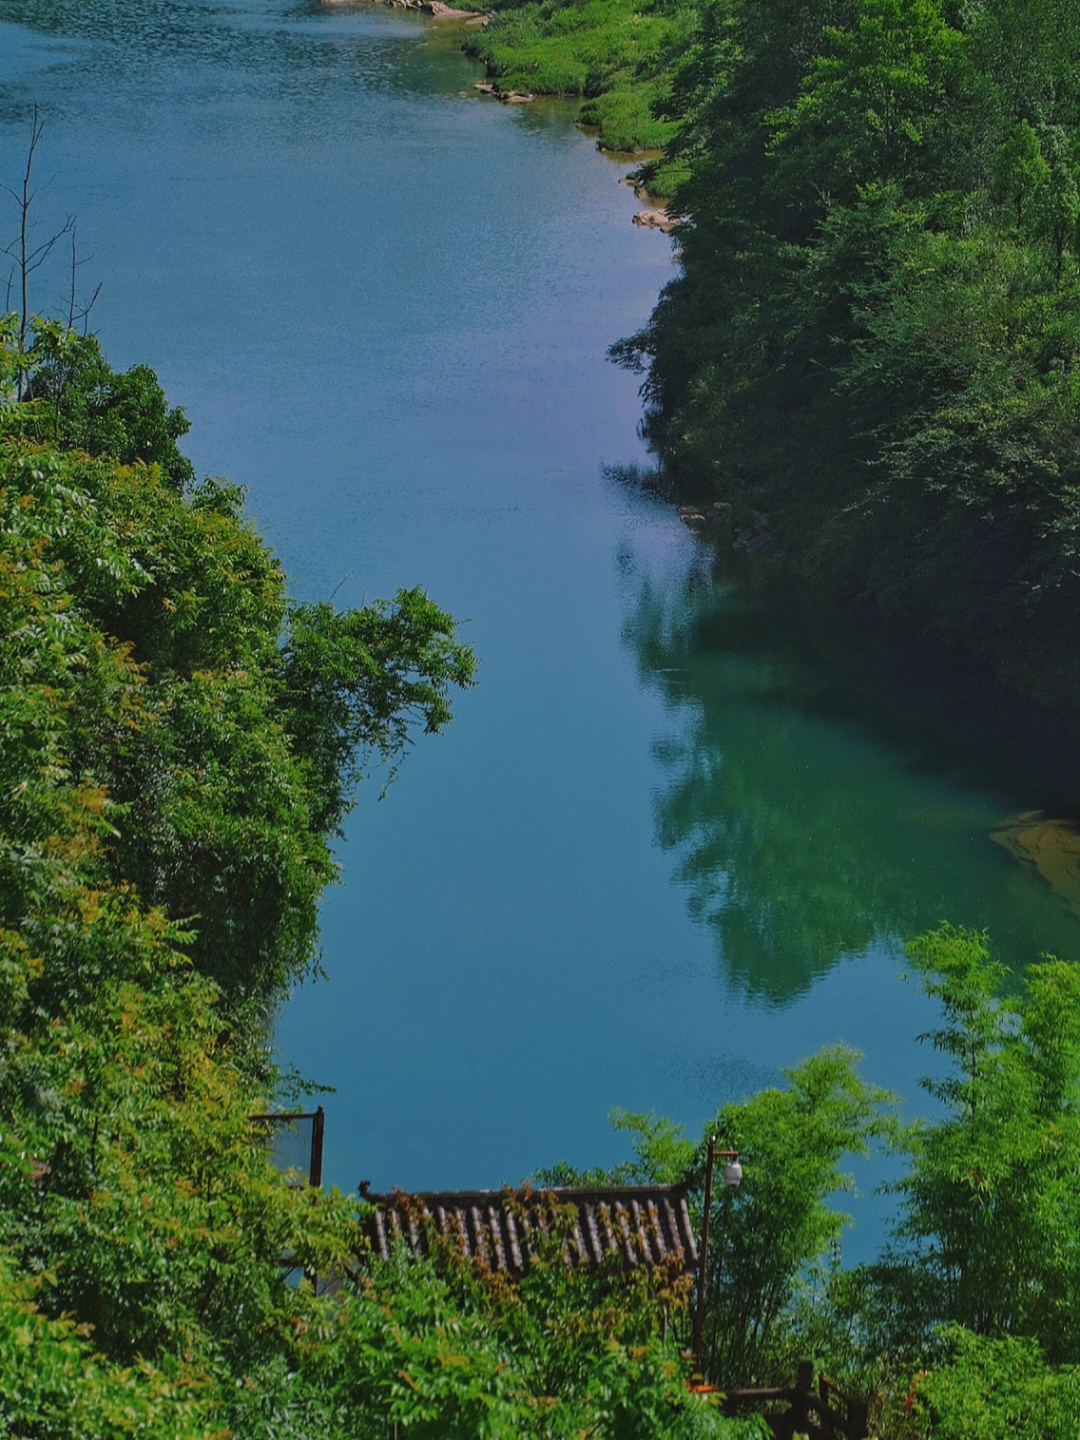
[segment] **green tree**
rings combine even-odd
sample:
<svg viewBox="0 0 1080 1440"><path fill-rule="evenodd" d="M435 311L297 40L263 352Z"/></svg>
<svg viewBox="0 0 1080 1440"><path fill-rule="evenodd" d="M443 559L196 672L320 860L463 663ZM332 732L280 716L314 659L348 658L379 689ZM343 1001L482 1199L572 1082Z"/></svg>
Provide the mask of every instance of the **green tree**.
<svg viewBox="0 0 1080 1440"><path fill-rule="evenodd" d="M289 733L311 767L315 795L314 822L323 833L335 831L349 807L352 782L362 773L363 757L375 754L394 767L409 744L411 727L422 725L424 733L437 733L450 719L449 687L466 687L473 682L475 663L472 653L454 639L454 622L419 589L399 590L393 602L379 602L342 614L327 604L291 607L282 659L283 708Z"/></svg>
<svg viewBox="0 0 1080 1440"><path fill-rule="evenodd" d="M25 583L37 576L39 616L25 633L28 647L40 644L45 606L60 649L34 649L33 671L45 695L60 666L80 702L58 713L58 744L75 785L100 787L110 816L94 864L115 882L134 885L144 902L189 925L191 958L249 1009L244 1027L257 1047L268 1001L306 971L316 951L318 895L336 873L327 843L350 802L351 784L369 762L399 759L414 725L435 733L450 719L450 692L472 680L473 656L454 637L452 620L417 589L340 616L327 606L295 610L283 638L288 609L280 566L242 518L239 492L208 481L182 495L158 467L89 459L79 451L33 450L12 437L0 457L0 513L10 542L23 557L10 575L26 606ZM100 658L111 688L97 688L87 654ZM26 695L28 674L13 668L15 692Z"/></svg>
<svg viewBox="0 0 1080 1440"><path fill-rule="evenodd" d="M1048 169L1040 176L1033 195L1032 204L1036 234L1050 243L1055 255L1057 276L1061 275L1064 253L1067 247L1075 252L1077 247L1077 225L1080 218L1080 191L1078 191L1076 173L1067 156L1064 136L1055 130L1049 130L1045 135L1049 164Z"/></svg>
<svg viewBox="0 0 1080 1440"><path fill-rule="evenodd" d="M946 1327L938 1341L942 1352L931 1368L918 1379L913 1389L915 1416L920 1434L931 1440L996 1440L1007 1435L1012 1440L1056 1440L1080 1431L1080 1374L1075 1367L1048 1367L1036 1342L1014 1336L993 1340L973 1335L959 1327Z"/></svg>
<svg viewBox="0 0 1080 1440"><path fill-rule="evenodd" d="M9 1436L78 1436L96 1440L140 1431L171 1440L204 1440L213 1427L211 1398L206 1387L187 1379L173 1379L143 1360L127 1368L106 1361L95 1350L88 1327L69 1316L49 1317L40 1309L41 1277L14 1278L15 1265L0 1251L0 1425Z"/></svg>
<svg viewBox="0 0 1080 1440"><path fill-rule="evenodd" d="M939 128L950 118L949 98L959 72L963 36L947 23L939 0L860 0L851 26L825 26L821 37L822 47L794 103L769 115L781 161L777 176L778 186L816 191L829 201L851 202L862 185L881 180L904 185L923 174L930 162L941 159Z"/></svg>
<svg viewBox="0 0 1080 1440"><path fill-rule="evenodd" d="M35 317L33 342L27 356L29 375L27 397L33 403L27 412L35 433L64 445L127 464L136 462L159 465L177 490L194 480L193 466L176 445L191 427L182 407L170 408L154 370L142 364L118 373L107 364L95 335L79 336L63 323Z"/></svg>
<svg viewBox="0 0 1080 1440"><path fill-rule="evenodd" d="M855 1054L839 1047L824 1051L786 1072L787 1087L763 1091L743 1102L722 1107L709 1129L723 1147L738 1149L745 1174L737 1192L718 1190L712 1217L703 1366L710 1379L731 1386L786 1379L798 1357L801 1337L794 1322L798 1301L823 1281L829 1256L841 1236L847 1217L828 1203L831 1196L854 1187L853 1175L840 1167L845 1157L865 1154L871 1141L888 1130L887 1094L861 1080L854 1069Z"/></svg>
<svg viewBox="0 0 1080 1440"><path fill-rule="evenodd" d="M991 956L984 936L946 926L913 943L909 951L928 993L942 1002L942 1024L924 1037L949 1061L944 1076L923 1082L942 1107L942 1118L917 1125L910 1136L911 1172L897 1187L903 1206L897 1229L898 1248L886 1275L911 1307L900 1323L915 1337L936 1320L949 1320L983 1336L1025 1335L1034 1338L1052 1361L1080 1359L1080 1204L1073 1180L1080 1162L1080 968L1047 959L1029 968L1019 995L1009 1004L997 997L1006 972Z"/></svg>
<svg viewBox="0 0 1080 1440"><path fill-rule="evenodd" d="M1000 114L1007 125L1025 122L1035 126L1048 123L1077 123L1075 78L1080 51L1077 38L1080 13L1075 0L967 0L961 7L965 30L971 37L974 60L989 92L987 103L990 112Z"/></svg>
<svg viewBox="0 0 1080 1440"><path fill-rule="evenodd" d="M811 1331L818 1339L829 1331L833 1316L825 1291L848 1217L831 1204L838 1193L854 1190L854 1177L841 1166L846 1158L865 1155L875 1140L894 1133L890 1095L858 1077L855 1052L834 1046L785 1071L786 1084L721 1108L696 1147L671 1120L615 1111L612 1124L633 1136L634 1158L607 1172L577 1172L564 1164L539 1173L544 1182L565 1185L588 1183L674 1183L691 1178L690 1205L697 1232L701 1233L706 1160L710 1137L723 1149L738 1149L744 1177L736 1190L714 1181L700 1370L711 1381L729 1388L768 1383L788 1384ZM691 1344L691 1314L686 1312L681 1323L684 1346Z"/></svg>
<svg viewBox="0 0 1080 1440"><path fill-rule="evenodd" d="M1015 206L1017 231L1021 231L1025 209L1029 208L1034 196L1047 179L1049 168L1043 155L1038 135L1027 121L1020 121L997 151L994 160L990 192L995 199L1009 201Z"/></svg>

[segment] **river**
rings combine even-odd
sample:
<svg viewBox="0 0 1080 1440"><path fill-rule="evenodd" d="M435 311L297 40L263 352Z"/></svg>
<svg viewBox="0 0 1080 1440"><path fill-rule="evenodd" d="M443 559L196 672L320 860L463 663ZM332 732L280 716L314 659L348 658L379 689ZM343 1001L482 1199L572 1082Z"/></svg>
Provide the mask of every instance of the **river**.
<svg viewBox="0 0 1080 1440"><path fill-rule="evenodd" d="M19 183L35 104L44 122L33 216L43 236L76 212L80 294L103 284L92 320L115 367L148 362L193 422L185 447L199 470L246 485L249 513L284 561L294 595L352 604L419 582L460 620L483 665L445 736L419 742L381 802L381 776L365 783L339 849L341 880L322 905L324 978L299 988L277 1021L279 1059L328 1086L326 1179L347 1189L368 1177L377 1189L497 1186L554 1161L609 1165L627 1153L606 1119L613 1106L671 1116L696 1134L718 1104L779 1080L783 1069L822 1045L843 1041L866 1053L862 1073L921 1107L918 1078L934 1060L916 1041L933 1016L904 971L903 940L942 920L986 928L1017 965L1047 949L1080 960L1078 914L989 835L1011 813L1078 806L1076 775L1017 707L925 655L838 633L805 596L782 597L717 567L672 511L624 480L643 464L636 381L605 362L606 347L642 324L673 265L669 239L631 226L636 200L563 103L504 107L473 92L477 71L431 22L388 9L287 0L0 0L0 180ZM35 309L67 311L64 275L41 271ZM879 1233L880 1208L863 1199L852 1253L866 1253ZM864 1193L879 1171L859 1169Z"/></svg>

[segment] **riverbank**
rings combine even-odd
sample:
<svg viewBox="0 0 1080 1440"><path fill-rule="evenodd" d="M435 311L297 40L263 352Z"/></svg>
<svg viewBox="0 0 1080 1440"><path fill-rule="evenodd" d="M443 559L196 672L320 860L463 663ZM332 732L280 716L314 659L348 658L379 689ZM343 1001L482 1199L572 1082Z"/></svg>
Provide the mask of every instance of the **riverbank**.
<svg viewBox="0 0 1080 1440"><path fill-rule="evenodd" d="M566 97L580 101L579 123L594 128L600 149L643 156L663 149L675 133L675 123L657 118L657 108L670 83L673 57L683 53L697 19L694 6L652 7L629 0L595 0L552 7L514 6L502 0L451 6L440 0L321 0L326 5L380 3L421 13L440 21L456 21L464 26L463 50L485 65L487 93L517 103L536 97ZM650 167L649 187L660 200L669 196L679 173L669 165L654 162Z"/></svg>
<svg viewBox="0 0 1080 1440"><path fill-rule="evenodd" d="M659 8L629 0L588 0L583 4L520 8L498 3L491 7L491 23L467 36L464 49L485 63L489 77L505 88L540 95L560 95L580 99L579 122L596 127L598 145L607 150L638 153L663 149L676 131L672 121L658 119L655 111L670 82L672 56L683 52L695 21L693 7Z"/></svg>

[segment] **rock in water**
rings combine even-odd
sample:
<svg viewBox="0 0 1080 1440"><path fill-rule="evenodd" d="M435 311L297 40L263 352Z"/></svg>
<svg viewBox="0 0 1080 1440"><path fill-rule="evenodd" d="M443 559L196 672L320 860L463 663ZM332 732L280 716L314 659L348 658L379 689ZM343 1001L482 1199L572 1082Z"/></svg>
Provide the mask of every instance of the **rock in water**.
<svg viewBox="0 0 1080 1440"><path fill-rule="evenodd" d="M990 830L990 838L1027 866L1032 867L1075 912L1080 916L1080 830L1073 822L1047 817L1042 812L1034 811L1009 818Z"/></svg>
<svg viewBox="0 0 1080 1440"><path fill-rule="evenodd" d="M640 210L633 215L633 223L638 226L657 229L665 233L669 233L673 230L675 222L663 208L657 207Z"/></svg>

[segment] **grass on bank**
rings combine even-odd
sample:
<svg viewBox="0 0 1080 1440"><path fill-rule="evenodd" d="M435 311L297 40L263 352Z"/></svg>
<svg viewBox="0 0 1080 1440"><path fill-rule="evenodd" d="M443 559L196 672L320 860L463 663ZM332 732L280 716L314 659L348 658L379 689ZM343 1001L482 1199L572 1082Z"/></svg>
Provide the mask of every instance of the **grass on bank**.
<svg viewBox="0 0 1080 1440"><path fill-rule="evenodd" d="M599 144L612 151L637 152L662 149L674 132L673 123L656 118L655 106L665 90L671 65L683 50L695 22L693 6L649 4L649 0L592 0L568 5L561 0L522 4L498 4L488 26L468 33L464 49L481 60L501 90L532 94L578 96L583 100L579 121L597 127Z"/></svg>

